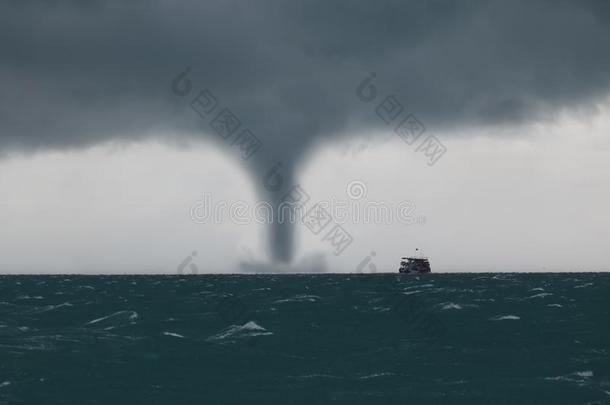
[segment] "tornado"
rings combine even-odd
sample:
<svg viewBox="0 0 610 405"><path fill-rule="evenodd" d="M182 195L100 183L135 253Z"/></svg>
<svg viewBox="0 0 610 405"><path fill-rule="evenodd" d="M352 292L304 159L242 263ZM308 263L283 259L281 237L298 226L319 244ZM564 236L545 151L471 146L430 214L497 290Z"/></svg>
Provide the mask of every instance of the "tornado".
<svg viewBox="0 0 610 405"><path fill-rule="evenodd" d="M290 161L280 161L269 167L259 164L255 175L260 175L259 179L254 179L259 199L267 203L272 210L267 231L267 246L270 258L274 262L284 264L290 264L294 258L295 238L295 227L300 224L299 215L304 213L287 204L292 187L296 186L297 177L296 156Z"/></svg>
<svg viewBox="0 0 610 405"><path fill-rule="evenodd" d="M269 225L268 232L268 247L270 252L270 256L273 261L288 264L292 262L294 254L294 245L295 224L289 221L287 218L281 219L281 205L283 201L280 194L273 194L268 197L274 213L273 218L273 222Z"/></svg>

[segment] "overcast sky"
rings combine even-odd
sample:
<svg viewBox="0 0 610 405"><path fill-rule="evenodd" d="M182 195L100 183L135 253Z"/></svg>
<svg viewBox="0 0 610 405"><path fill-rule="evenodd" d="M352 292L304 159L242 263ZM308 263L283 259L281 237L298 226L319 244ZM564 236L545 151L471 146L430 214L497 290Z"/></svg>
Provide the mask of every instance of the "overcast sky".
<svg viewBox="0 0 610 405"><path fill-rule="evenodd" d="M299 1L135 1L126 6L117 1L56 1L6 1L0 10L0 272L176 272L180 264L194 263L198 272L226 272L270 268L280 271L395 271L400 258L418 247L430 257L434 271L609 271L610 203L610 5L604 1ZM252 207L265 200L274 208L295 183L309 195L308 206L334 199L362 208L371 203L391 207L408 204L411 222L363 223L352 216L342 219L333 214L331 227L338 222L353 241L337 256L324 236L330 227L317 234L302 224L267 226L256 221L193 221L192 208L208 194L213 201ZM237 126L221 130L214 122L230 113ZM268 171L278 166L282 182L275 187ZM258 149L243 149L245 139L260 141Z"/></svg>

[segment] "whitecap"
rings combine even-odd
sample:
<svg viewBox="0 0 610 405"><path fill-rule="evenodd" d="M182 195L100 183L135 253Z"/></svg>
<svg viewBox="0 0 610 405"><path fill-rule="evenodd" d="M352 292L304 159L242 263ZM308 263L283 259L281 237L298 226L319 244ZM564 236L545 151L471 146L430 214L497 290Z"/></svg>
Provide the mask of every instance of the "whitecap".
<svg viewBox="0 0 610 405"><path fill-rule="evenodd" d="M463 307L458 304L452 303L448 303L444 305L443 304L442 310L459 309L457 310L462 309L462 308Z"/></svg>
<svg viewBox="0 0 610 405"><path fill-rule="evenodd" d="M574 288L584 288L595 285L592 283L585 283L585 284L574 286Z"/></svg>
<svg viewBox="0 0 610 405"><path fill-rule="evenodd" d="M321 299L319 298L321 297L314 295L308 295L304 294L302 295L297 295L293 297L285 299L279 300L274 301L274 303L278 303L297 302L315 302Z"/></svg>
<svg viewBox="0 0 610 405"><path fill-rule="evenodd" d="M520 320L520 317L515 315L504 315L502 316L498 316L490 318L490 320L494 321L505 320Z"/></svg>
<svg viewBox="0 0 610 405"><path fill-rule="evenodd" d="M25 326L20 326L16 327L7 325L0 325L0 336L5 336L16 335L20 333L24 333L29 331L31 329Z"/></svg>
<svg viewBox="0 0 610 405"><path fill-rule="evenodd" d="M382 377L390 376L394 376L397 374L390 372L383 372L379 373L374 373L372 374L359 377L358 378L362 380L377 378Z"/></svg>
<svg viewBox="0 0 610 405"><path fill-rule="evenodd" d="M553 295L553 293L540 293L527 297L526 299L538 298L542 298L544 297Z"/></svg>
<svg viewBox="0 0 610 405"><path fill-rule="evenodd" d="M405 287L404 290L406 290L414 288L421 288L432 287L435 285L431 284L425 284L419 285L415 284L417 285L409 286Z"/></svg>
<svg viewBox="0 0 610 405"><path fill-rule="evenodd" d="M136 320L138 316L137 312L128 310L122 310L124 311L119 311L109 315L99 318L90 321L85 324L90 325L102 323L104 324L109 323L119 323L119 324L127 322L127 323L131 323ZM110 327L114 328L116 325ZM109 322L103 322L107 320Z"/></svg>
<svg viewBox="0 0 610 405"><path fill-rule="evenodd" d="M1 388L11 385L10 381L5 381L1 383L0 384L0 388Z"/></svg>
<svg viewBox="0 0 610 405"><path fill-rule="evenodd" d="M329 374L322 374L317 373L313 374L310 374L304 375L295 378L301 379L315 379L319 378L330 379L342 379L342 377L337 376ZM294 378L296 377L288 377L290 378Z"/></svg>
<svg viewBox="0 0 610 405"><path fill-rule="evenodd" d="M562 307L562 305L560 304L547 304L548 307Z"/></svg>
<svg viewBox="0 0 610 405"><path fill-rule="evenodd" d="M166 336L168 336L180 338L184 338L186 337L177 333L164 331L162 334Z"/></svg>
<svg viewBox="0 0 610 405"><path fill-rule="evenodd" d="M422 292L421 290L417 290L413 291L410 291L401 293L404 295L409 295L416 294Z"/></svg>
<svg viewBox="0 0 610 405"><path fill-rule="evenodd" d="M68 302L64 302L64 303L56 305L48 305L44 307L36 309L32 312L37 313L44 313L65 307L71 307L74 305Z"/></svg>
<svg viewBox="0 0 610 405"><path fill-rule="evenodd" d="M593 371L587 370L585 371L580 371L573 373L576 375L583 378L588 378L593 377Z"/></svg>
<svg viewBox="0 0 610 405"><path fill-rule="evenodd" d="M243 325L232 325L229 327L214 335L209 337L206 341L220 341L227 340L240 339L249 337L262 336L272 335L273 333L264 328L253 321L249 321Z"/></svg>
<svg viewBox="0 0 610 405"><path fill-rule="evenodd" d="M552 377L546 377L545 380L560 381L567 381L572 382L581 383L585 380L594 376L593 371L589 370L581 371L572 373L568 375Z"/></svg>
<svg viewBox="0 0 610 405"><path fill-rule="evenodd" d="M575 380L567 377L561 376L557 376L555 377L545 377L545 380L554 381L573 381Z"/></svg>

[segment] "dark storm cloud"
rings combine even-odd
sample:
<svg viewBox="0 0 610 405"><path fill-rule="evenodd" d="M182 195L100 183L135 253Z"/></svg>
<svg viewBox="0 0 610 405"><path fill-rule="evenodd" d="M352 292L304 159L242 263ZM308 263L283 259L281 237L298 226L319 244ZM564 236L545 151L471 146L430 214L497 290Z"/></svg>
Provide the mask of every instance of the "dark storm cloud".
<svg viewBox="0 0 610 405"><path fill-rule="evenodd" d="M212 89L269 144L276 142L291 155L316 137L331 136L378 122L354 98L354 88L371 70L377 73L379 89L395 94L429 126L486 123L537 117L548 110L576 105L606 93L610 76L610 16L604 2L537 1L509 2L395 1L286 2L276 1L137 2L87 1L4 1L0 7L0 63L1 103L0 144L3 148L54 147L89 144L113 137L139 137L150 128L197 129L174 109L167 83L186 65L192 66L194 84Z"/></svg>
<svg viewBox="0 0 610 405"><path fill-rule="evenodd" d="M112 139L138 139L154 135L215 137L209 127L198 122L186 103L180 104L170 89L171 80L188 64L195 89L208 88L264 142L265 157L255 163L263 170L280 159L287 166L296 165L316 141L371 129L383 123L355 96L355 88L372 70L377 73L378 99L392 93L429 128L508 123L544 118L558 109L585 106L607 94L610 81L610 9L604 1L387 1L149 1L55 1L7 1L0 4L0 151L81 147ZM294 169L285 168L289 180Z"/></svg>

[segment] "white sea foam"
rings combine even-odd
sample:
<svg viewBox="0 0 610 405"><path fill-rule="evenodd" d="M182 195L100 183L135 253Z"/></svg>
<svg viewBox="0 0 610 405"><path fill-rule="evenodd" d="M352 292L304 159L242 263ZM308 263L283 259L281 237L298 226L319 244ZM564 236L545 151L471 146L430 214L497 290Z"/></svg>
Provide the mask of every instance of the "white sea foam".
<svg viewBox="0 0 610 405"><path fill-rule="evenodd" d="M583 378L588 378L593 377L593 371L587 370L585 371L580 371L573 373L576 375Z"/></svg>
<svg viewBox="0 0 610 405"><path fill-rule="evenodd" d="M432 287L435 285L431 284L425 284L419 285L415 284L417 285L409 286L405 287L404 290L406 290L416 288L421 288Z"/></svg>
<svg viewBox="0 0 610 405"><path fill-rule="evenodd" d="M567 381L581 383L585 380L590 379L594 375L593 371L589 370L579 371L572 373L568 375L551 377L546 377L545 380L558 381Z"/></svg>
<svg viewBox="0 0 610 405"><path fill-rule="evenodd" d="M177 333L165 331L164 330L163 335L174 337L180 338L184 338L186 337Z"/></svg>
<svg viewBox="0 0 610 405"><path fill-rule="evenodd" d="M547 304L548 307L562 307L562 305L560 304Z"/></svg>
<svg viewBox="0 0 610 405"><path fill-rule="evenodd" d="M507 320L520 320L520 317L515 315L501 315L503 316L498 316L490 318L490 320L494 321Z"/></svg>
<svg viewBox="0 0 610 405"><path fill-rule="evenodd" d="M309 295L304 294L300 295L297 295L290 298L278 300L274 301L274 303L278 303L297 302L315 302L321 299L319 298L321 297L314 295Z"/></svg>
<svg viewBox="0 0 610 405"><path fill-rule="evenodd" d="M44 313L55 310L61 308L67 307L71 307L74 305L68 302L64 302L64 303L56 305L48 305L41 308L39 308L33 311L35 313Z"/></svg>
<svg viewBox="0 0 610 405"><path fill-rule="evenodd" d="M272 335L273 333L267 330L253 321L249 321L243 325L232 325L229 327L214 335L209 337L206 341L217 341L239 339L250 337Z"/></svg>
<svg viewBox="0 0 610 405"><path fill-rule="evenodd" d="M11 385L10 381L5 381L1 383L0 384L0 388L1 388Z"/></svg>
<svg viewBox="0 0 610 405"><path fill-rule="evenodd" d="M377 378L389 376L394 376L397 374L390 372L383 372L379 373L374 373L372 374L359 377L358 378L362 380L372 379Z"/></svg>
<svg viewBox="0 0 610 405"><path fill-rule="evenodd" d="M527 297L526 299L538 298L542 298L544 297L553 295L553 293L540 293Z"/></svg>
<svg viewBox="0 0 610 405"><path fill-rule="evenodd" d="M556 376L554 377L545 377L545 380L552 381L574 381L574 379L562 376Z"/></svg>
<svg viewBox="0 0 610 405"><path fill-rule="evenodd" d="M401 294L405 295L409 295L416 294L422 292L421 290L416 290L412 291L404 292Z"/></svg>
<svg viewBox="0 0 610 405"><path fill-rule="evenodd" d="M304 375L295 378L301 379L315 379L319 378L330 379L344 379L341 377L329 374L320 374L316 373L314 374L310 374ZM290 378L294 378L296 377L288 377Z"/></svg>
<svg viewBox="0 0 610 405"><path fill-rule="evenodd" d="M134 311L125 310L123 311L119 311L109 315L99 318L93 320L86 323L88 325L92 324L96 324L105 320L112 319L128 319L129 321L133 321L137 319L138 318L138 314Z"/></svg>
<svg viewBox="0 0 610 405"><path fill-rule="evenodd" d="M446 310L455 309L459 310L463 307L458 304L452 303L448 303L442 306L442 310Z"/></svg>

